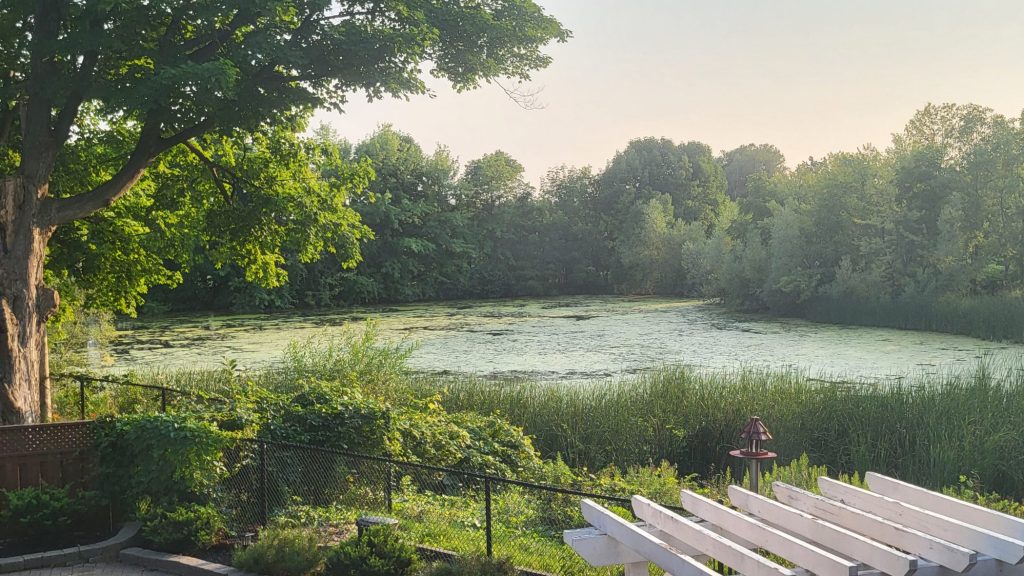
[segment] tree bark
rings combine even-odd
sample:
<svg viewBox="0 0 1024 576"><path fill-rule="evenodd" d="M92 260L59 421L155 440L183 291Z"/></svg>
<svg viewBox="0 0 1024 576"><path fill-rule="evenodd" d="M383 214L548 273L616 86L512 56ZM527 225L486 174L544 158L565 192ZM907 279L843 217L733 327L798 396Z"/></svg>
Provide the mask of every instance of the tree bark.
<svg viewBox="0 0 1024 576"><path fill-rule="evenodd" d="M42 422L49 421L51 413L46 322L56 309L59 301L57 293L45 285L43 274L46 246L54 230L48 204L44 202L47 191L47 184L34 184L31 179L19 175L0 179L0 425Z"/></svg>

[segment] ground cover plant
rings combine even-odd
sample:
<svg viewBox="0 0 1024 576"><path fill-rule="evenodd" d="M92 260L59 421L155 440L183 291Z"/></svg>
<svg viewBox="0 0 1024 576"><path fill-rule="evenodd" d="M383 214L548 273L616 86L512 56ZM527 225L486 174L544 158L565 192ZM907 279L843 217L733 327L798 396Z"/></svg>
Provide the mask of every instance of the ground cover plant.
<svg viewBox="0 0 1024 576"><path fill-rule="evenodd" d="M192 503L179 505L171 508L160 508L145 514L141 533L147 544L158 550L180 553L193 553L209 548L220 541L225 532L224 520L220 512L212 506Z"/></svg>
<svg viewBox="0 0 1024 576"><path fill-rule="evenodd" d="M4 557L62 547L62 545L88 544L101 540L111 532L107 502L100 493L71 487L57 487L44 485L0 492L0 557Z"/></svg>

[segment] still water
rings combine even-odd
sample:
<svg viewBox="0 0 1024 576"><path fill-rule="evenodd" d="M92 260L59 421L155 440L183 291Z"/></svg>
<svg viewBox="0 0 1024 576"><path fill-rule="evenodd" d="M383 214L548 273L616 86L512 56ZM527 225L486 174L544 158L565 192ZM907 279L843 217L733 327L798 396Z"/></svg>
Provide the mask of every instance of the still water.
<svg viewBox="0 0 1024 576"><path fill-rule="evenodd" d="M961 336L887 329L831 325L732 313L720 307L692 300L613 297L569 297L565 298L459 302L351 309L328 314L202 315L123 323L106 362L108 370L219 366L230 360L244 368L256 368L277 362L283 349L292 341L314 342L374 320L381 337L417 345L409 364L418 371L470 373L485 376L575 380L614 377L664 365L687 365L715 369L747 367L801 370L814 376L872 379L973 368L982 359L1001 365L1019 363L1024 354L1024 345L996 343Z"/></svg>

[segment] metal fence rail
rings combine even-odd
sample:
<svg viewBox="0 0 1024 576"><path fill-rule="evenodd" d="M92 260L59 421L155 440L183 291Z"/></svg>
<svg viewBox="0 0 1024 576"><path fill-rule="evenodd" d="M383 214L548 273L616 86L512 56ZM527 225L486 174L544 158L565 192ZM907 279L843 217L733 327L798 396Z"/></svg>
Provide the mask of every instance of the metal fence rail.
<svg viewBox="0 0 1024 576"><path fill-rule="evenodd" d="M153 401L155 409L161 412L167 412L168 408L179 398L201 399L205 401L226 402L224 398L211 394L202 393L194 390L186 390L165 386L135 382L125 378L119 378L115 376L99 377L88 374L72 373L61 373L51 375L51 380L56 384L70 384L77 388L77 395L78 420L87 420L88 395L90 390L101 389L111 386L142 391L142 393L150 392L154 395L146 402Z"/></svg>

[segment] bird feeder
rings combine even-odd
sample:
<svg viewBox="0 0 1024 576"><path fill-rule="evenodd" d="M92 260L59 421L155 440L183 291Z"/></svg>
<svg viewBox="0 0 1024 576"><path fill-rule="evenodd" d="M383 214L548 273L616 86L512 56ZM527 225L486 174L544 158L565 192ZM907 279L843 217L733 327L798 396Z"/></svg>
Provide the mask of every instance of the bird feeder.
<svg viewBox="0 0 1024 576"><path fill-rule="evenodd" d="M746 440L746 448L730 451L730 455L747 461L750 480L750 490L759 494L760 463L764 460L775 458L778 454L763 449L762 442L772 439L772 435L759 417L753 415L744 427L740 436Z"/></svg>

